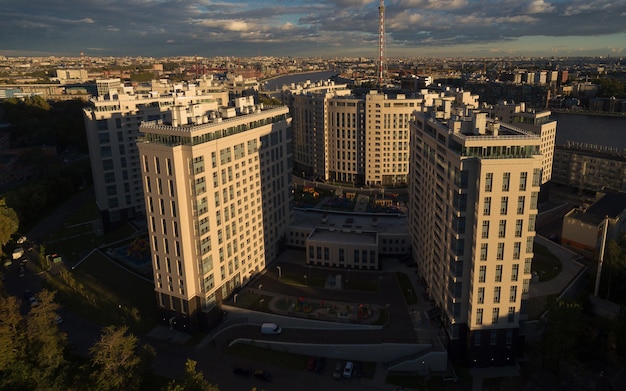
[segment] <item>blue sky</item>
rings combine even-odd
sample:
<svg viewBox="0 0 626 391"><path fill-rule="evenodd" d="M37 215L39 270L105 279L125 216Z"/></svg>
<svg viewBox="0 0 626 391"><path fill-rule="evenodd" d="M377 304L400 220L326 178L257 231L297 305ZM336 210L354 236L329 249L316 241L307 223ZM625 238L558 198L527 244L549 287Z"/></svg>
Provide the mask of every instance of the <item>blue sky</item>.
<svg viewBox="0 0 626 391"><path fill-rule="evenodd" d="M81 51L90 56L147 56L156 57L181 55L216 56L268 56L321 57L350 56L378 57L378 0L257 0L253 1L215 0L2 0L0 6L0 55L11 56L69 55L78 56ZM626 56L626 0L386 0L386 57L575 56Z"/></svg>

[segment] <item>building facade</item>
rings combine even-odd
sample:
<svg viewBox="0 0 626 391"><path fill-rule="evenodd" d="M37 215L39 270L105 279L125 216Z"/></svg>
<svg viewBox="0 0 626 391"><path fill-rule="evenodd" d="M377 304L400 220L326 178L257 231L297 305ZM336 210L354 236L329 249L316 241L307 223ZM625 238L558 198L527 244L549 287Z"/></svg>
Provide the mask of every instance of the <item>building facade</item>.
<svg viewBox="0 0 626 391"><path fill-rule="evenodd" d="M389 187L406 185L409 168L409 129L408 124L414 111L422 106L423 97L409 97L404 94L386 94L371 91L361 96L355 95L343 85L329 84L304 88L294 88L284 93L283 98L290 107L294 120L294 163L297 173L337 182L350 183L354 185L368 185Z"/></svg>
<svg viewBox="0 0 626 391"><path fill-rule="evenodd" d="M449 352L452 357L465 357L470 366L502 365L511 362L522 352L524 309L530 282L538 199L543 161L540 136L490 119L487 113L465 107L451 106L443 102L419 113L411 124L411 169L409 191L409 225L413 256L417 262L419 274L430 298L434 300L449 340Z"/></svg>
<svg viewBox="0 0 626 391"><path fill-rule="evenodd" d="M540 136L541 140L541 153L543 157L542 166L542 174L541 183L542 185L550 181L552 177L552 171L555 149L555 145L557 122L550 117L551 113L549 110L544 110L526 109L526 105L522 103L517 104L504 102L492 107L492 116L501 122L513 126L529 131Z"/></svg>
<svg viewBox="0 0 626 391"><path fill-rule="evenodd" d="M626 192L626 151L614 147L602 146L584 143L569 142L555 147L555 155L553 169L553 182L575 188L581 191L597 192L607 189Z"/></svg>
<svg viewBox="0 0 626 391"><path fill-rule="evenodd" d="M219 303L274 260L282 249L291 215L291 121L286 107L264 109L261 104L252 106L250 98L241 98L235 106L208 112L205 118L213 118L198 124L187 120L174 112L171 125L159 120L145 123L140 128L141 136L137 143L143 184L158 307L165 315L194 324L208 321Z"/></svg>

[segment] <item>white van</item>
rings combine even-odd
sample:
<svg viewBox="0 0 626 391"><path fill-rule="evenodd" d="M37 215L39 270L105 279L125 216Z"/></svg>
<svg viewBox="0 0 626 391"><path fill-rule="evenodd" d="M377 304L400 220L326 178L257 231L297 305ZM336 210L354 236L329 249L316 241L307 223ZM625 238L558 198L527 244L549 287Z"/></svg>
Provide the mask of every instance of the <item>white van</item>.
<svg viewBox="0 0 626 391"><path fill-rule="evenodd" d="M280 334L282 331L281 327L275 323L263 323L261 326L261 333L264 334Z"/></svg>

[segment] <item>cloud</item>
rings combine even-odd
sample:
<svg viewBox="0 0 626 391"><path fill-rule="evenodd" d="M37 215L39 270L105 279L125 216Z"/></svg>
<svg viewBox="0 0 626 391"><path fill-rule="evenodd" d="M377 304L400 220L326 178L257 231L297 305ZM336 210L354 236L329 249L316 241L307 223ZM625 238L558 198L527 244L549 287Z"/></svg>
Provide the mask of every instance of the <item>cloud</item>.
<svg viewBox="0 0 626 391"><path fill-rule="evenodd" d="M260 51L277 55L307 55L357 53L364 56L375 55L378 44L378 0L112 0L98 0L78 2L74 0L2 0L0 32L0 53L13 53L20 50L35 52L66 52L75 53L90 47L99 47L99 52L115 55L139 54L156 56L161 55L207 54L254 55ZM553 47L563 47L558 43L567 37L587 37L587 46L604 36L615 37L626 33L626 0L385 0L385 25L388 54L415 51L442 52L445 48L474 47L489 52L501 44L538 39L555 41ZM618 42L587 48L599 50L624 50L626 43ZM533 45L526 45L530 52Z"/></svg>

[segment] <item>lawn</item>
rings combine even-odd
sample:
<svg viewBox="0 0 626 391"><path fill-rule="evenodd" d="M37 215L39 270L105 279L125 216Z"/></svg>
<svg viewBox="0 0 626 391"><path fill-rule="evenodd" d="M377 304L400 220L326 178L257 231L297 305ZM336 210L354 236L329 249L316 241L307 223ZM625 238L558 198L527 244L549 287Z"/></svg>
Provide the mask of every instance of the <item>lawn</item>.
<svg viewBox="0 0 626 391"><path fill-rule="evenodd" d="M49 276L46 283L49 287L57 291L57 301L69 310L86 318L104 325L113 324L126 324L132 330L138 333L145 333L154 327L158 321L156 314L156 304L153 283L138 277L111 261L99 252L95 252L87 258L74 270L67 270L53 276Z"/></svg>

